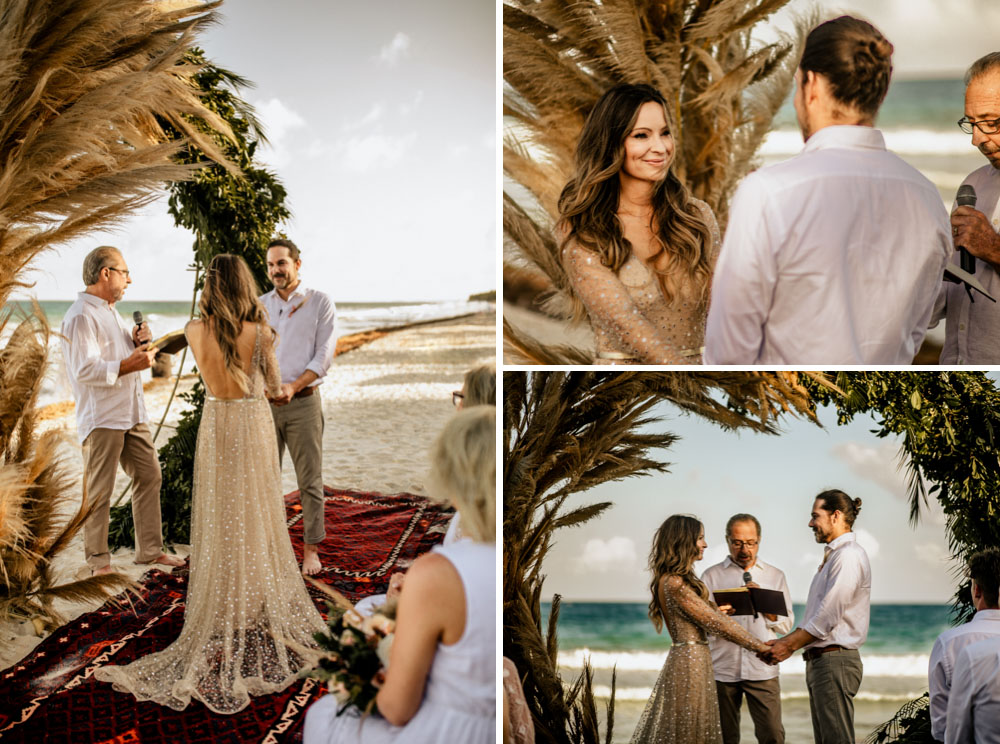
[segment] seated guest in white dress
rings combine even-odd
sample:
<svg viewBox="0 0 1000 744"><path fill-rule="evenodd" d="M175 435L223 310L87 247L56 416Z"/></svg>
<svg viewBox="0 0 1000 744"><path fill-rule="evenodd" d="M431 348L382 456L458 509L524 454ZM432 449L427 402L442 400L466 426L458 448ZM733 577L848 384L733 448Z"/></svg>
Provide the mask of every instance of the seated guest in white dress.
<svg viewBox="0 0 1000 744"><path fill-rule="evenodd" d="M361 744L453 742L494 744L496 725L495 471L496 407L478 406L458 412L447 424L433 447L429 491L436 498L447 498L461 515L463 533L469 538L438 548L414 561L399 599L396 631L384 684L375 700L379 714L363 718L353 709L337 717L338 704L333 696L325 696L308 710L304 730L304 744L336 744L342 741Z"/></svg>

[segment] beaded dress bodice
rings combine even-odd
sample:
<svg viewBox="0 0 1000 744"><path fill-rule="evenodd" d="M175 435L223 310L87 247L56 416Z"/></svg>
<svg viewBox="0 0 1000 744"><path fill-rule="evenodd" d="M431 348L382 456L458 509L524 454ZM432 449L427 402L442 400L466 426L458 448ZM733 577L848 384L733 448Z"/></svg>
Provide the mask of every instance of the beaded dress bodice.
<svg viewBox="0 0 1000 744"><path fill-rule="evenodd" d="M585 306L595 335L599 363L700 364L708 304L702 301L702 288L686 277L679 277L675 282L674 298L668 303L663 295L656 273L633 253L617 273L603 264L597 254L570 240L563 249L563 262L574 291ZM714 266L722 240L711 208L701 200L694 200L710 228L712 244L709 250L710 264Z"/></svg>
<svg viewBox="0 0 1000 744"><path fill-rule="evenodd" d="M672 641L667 659L631 740L635 744L661 743L666 744L722 744L722 735L711 658L706 635L710 633L729 640L753 651L764 651L768 646L704 601L681 576L669 576L662 579L660 600L661 612Z"/></svg>

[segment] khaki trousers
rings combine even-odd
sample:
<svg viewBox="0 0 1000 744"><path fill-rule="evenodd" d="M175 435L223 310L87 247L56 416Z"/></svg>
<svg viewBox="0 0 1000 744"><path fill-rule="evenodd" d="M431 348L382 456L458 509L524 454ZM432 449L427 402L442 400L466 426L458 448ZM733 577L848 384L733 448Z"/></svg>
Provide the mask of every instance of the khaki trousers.
<svg viewBox="0 0 1000 744"><path fill-rule="evenodd" d="M851 649L843 649L828 652L806 662L806 680L810 698L810 708L816 744L853 744L855 740L853 699L859 690L862 679L863 669L859 651Z"/></svg>
<svg viewBox="0 0 1000 744"><path fill-rule="evenodd" d="M748 680L732 683L716 681L722 731L724 744L740 744L740 721L742 697L746 696L748 708L754 724L755 735L759 744L784 744L784 730L781 717L780 680L776 677L768 680L752 681Z"/></svg>
<svg viewBox="0 0 1000 744"><path fill-rule="evenodd" d="M322 439L325 424L321 404L321 396L318 392L309 396L293 399L284 406L270 405L278 443L279 466L282 461L286 445L291 456L300 493L303 513L304 541L309 544L318 544L326 538L322 473Z"/></svg>
<svg viewBox="0 0 1000 744"><path fill-rule="evenodd" d="M128 430L96 428L87 437L83 444L83 453L85 498L95 505L95 510L84 525L84 540L86 560L92 570L110 566L111 559L108 544L110 505L119 464L134 483L131 501L135 530L136 563L150 563L162 554L162 539L160 501L161 473L156 451L147 424L140 423Z"/></svg>

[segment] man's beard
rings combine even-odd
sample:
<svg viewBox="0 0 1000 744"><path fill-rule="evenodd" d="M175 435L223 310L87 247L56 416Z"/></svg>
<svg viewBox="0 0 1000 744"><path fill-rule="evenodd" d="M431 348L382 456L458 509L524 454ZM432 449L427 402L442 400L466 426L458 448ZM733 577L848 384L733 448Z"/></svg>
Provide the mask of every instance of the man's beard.
<svg viewBox="0 0 1000 744"><path fill-rule="evenodd" d="M996 169L1000 170L1000 147L998 147L992 143L985 143L978 148L983 155L986 156L992 166Z"/></svg>

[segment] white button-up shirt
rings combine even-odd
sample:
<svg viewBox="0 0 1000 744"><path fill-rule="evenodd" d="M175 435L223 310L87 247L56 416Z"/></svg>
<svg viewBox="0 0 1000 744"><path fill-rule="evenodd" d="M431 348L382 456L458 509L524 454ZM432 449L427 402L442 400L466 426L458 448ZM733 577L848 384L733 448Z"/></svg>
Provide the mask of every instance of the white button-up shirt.
<svg viewBox="0 0 1000 744"><path fill-rule="evenodd" d="M775 678L779 673L778 666L764 663L753 653L736 644L716 636L708 636L715 680L732 683L747 680L759 681ZM764 641L773 639L788 632L793 626L792 602L784 572L758 559L748 570L751 574L752 580L762 588L775 590L783 592L789 616L778 616L775 622L768 621L762 613L756 617L749 615L735 615L730 618L757 638ZM701 578L711 592L744 586L743 575L745 570L727 556L723 561L706 569Z"/></svg>
<svg viewBox="0 0 1000 744"><path fill-rule="evenodd" d="M940 360L941 364L1000 364L1000 302L994 303L973 291L975 302L971 301L964 285L948 282L943 282L934 315L935 324L946 316L945 341ZM974 186L977 196L976 209L986 216L994 231L1000 232L1000 171L988 164L970 174L963 183ZM975 277L991 295L1000 300L1000 273L990 264L975 257ZM952 264L961 265L958 251L952 253Z"/></svg>
<svg viewBox="0 0 1000 744"><path fill-rule="evenodd" d="M936 187L896 155L887 151L880 130L858 126L829 126L811 135L800 155L752 173L743 180L733 200L723 245L714 275L707 323L704 360L706 364L910 364L926 333L952 245L949 218Z"/></svg>
<svg viewBox="0 0 1000 744"><path fill-rule="evenodd" d="M838 645L850 649L859 649L867 639L870 615L871 574L869 561L866 551L859 545L853 532L848 532L828 543L829 555L811 582L803 623L800 627L818 639L804 648Z"/></svg>
<svg viewBox="0 0 1000 744"><path fill-rule="evenodd" d="M131 355L135 349L130 328L114 307L96 296L81 292L64 316L61 326L63 360L75 398L78 437L81 444L95 428L127 430L148 420L145 408L140 374L136 372L119 377L118 373L121 361Z"/></svg>
<svg viewBox="0 0 1000 744"><path fill-rule="evenodd" d="M307 370L314 372L318 378L311 386L318 386L332 363L336 346L335 327L335 305L325 293L304 287L301 281L286 301L282 299L275 289L260 298L267 311L270 325L278 334L276 354L282 377L282 383L291 383Z"/></svg>
<svg viewBox="0 0 1000 744"><path fill-rule="evenodd" d="M945 631L939 635L934 644L930 657L928 674L930 699L930 718L933 737L940 742L945 739L946 716L955 663L956 658L963 648L973 643L993 637L1000 637L1000 610L979 610L969 622Z"/></svg>
<svg viewBox="0 0 1000 744"><path fill-rule="evenodd" d="M945 744L1000 744L1000 638L990 638L967 646L957 655L948 705Z"/></svg>

